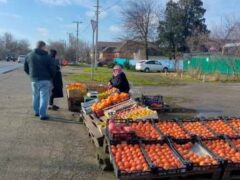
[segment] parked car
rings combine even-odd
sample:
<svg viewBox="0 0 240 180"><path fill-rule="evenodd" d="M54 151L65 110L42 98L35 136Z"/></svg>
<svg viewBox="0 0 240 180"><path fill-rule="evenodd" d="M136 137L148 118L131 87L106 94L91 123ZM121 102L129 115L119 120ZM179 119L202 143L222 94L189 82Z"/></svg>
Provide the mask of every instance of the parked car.
<svg viewBox="0 0 240 180"><path fill-rule="evenodd" d="M137 63L136 64L136 70L140 71L149 72L161 72L159 71L167 72L171 69L170 68L167 64L163 63L159 60L143 60Z"/></svg>
<svg viewBox="0 0 240 180"><path fill-rule="evenodd" d="M15 62L17 60L15 56L9 56L11 55L7 56L6 55L6 59L5 57L6 61L10 62L8 61L11 61Z"/></svg>
<svg viewBox="0 0 240 180"><path fill-rule="evenodd" d="M25 61L26 55L21 55L19 56L18 57L17 62L20 63L24 63Z"/></svg>

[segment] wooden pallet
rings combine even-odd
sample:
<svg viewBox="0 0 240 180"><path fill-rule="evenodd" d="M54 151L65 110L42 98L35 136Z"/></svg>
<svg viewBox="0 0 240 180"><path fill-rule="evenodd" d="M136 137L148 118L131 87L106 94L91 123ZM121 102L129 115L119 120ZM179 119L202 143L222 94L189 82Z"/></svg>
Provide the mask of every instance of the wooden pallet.
<svg viewBox="0 0 240 180"><path fill-rule="evenodd" d="M93 117L93 116L85 114L83 114L83 119L84 117L83 121L88 130L89 134L90 137L93 142L97 148L98 148L103 146L104 135L99 131L99 127L97 126L96 125L96 121L100 121L98 119Z"/></svg>

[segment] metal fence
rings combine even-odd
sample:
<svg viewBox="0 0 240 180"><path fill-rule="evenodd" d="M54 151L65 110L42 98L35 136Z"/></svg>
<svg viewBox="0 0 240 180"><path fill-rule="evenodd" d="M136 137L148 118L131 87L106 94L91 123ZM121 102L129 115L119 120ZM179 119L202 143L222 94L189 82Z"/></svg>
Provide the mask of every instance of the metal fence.
<svg viewBox="0 0 240 180"><path fill-rule="evenodd" d="M184 68L183 66L184 71L187 71L196 70L202 73L207 74L216 73L233 75L236 74L240 74L240 58L235 57L219 56L193 56L188 59L184 60Z"/></svg>

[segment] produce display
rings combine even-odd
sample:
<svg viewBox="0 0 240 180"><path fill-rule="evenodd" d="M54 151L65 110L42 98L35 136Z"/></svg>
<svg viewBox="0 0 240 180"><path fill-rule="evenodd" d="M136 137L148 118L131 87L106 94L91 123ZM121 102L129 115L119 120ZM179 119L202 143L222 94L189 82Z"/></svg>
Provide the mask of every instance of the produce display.
<svg viewBox="0 0 240 180"><path fill-rule="evenodd" d="M234 128L239 131L240 129L240 119L238 118L231 118L233 119L229 119L227 122Z"/></svg>
<svg viewBox="0 0 240 180"><path fill-rule="evenodd" d="M144 107L140 106L135 106L135 107L125 110L118 112L115 116L116 119L140 119L145 117L148 116L154 115L156 112Z"/></svg>
<svg viewBox="0 0 240 180"><path fill-rule="evenodd" d="M194 145L190 142L185 144L179 145L181 144L175 144L175 146L178 152L187 160L188 160L197 165L200 166L215 165L219 163L214 159L214 158L209 155L200 155L192 151L193 146Z"/></svg>
<svg viewBox="0 0 240 180"><path fill-rule="evenodd" d="M194 122L185 122L181 125L183 125L183 129L184 127L191 135L195 135L199 136L203 138L210 138L214 137L214 134L210 131L200 122L196 122L198 121Z"/></svg>
<svg viewBox="0 0 240 180"><path fill-rule="evenodd" d="M102 111L103 109L115 104L119 103L128 99L129 99L129 94L125 93L115 93L111 95L106 99L103 99L99 102L98 103L94 103L91 108L92 108L92 111L95 112Z"/></svg>
<svg viewBox="0 0 240 180"><path fill-rule="evenodd" d="M111 148L111 153L112 153L117 166L121 171L129 172L140 171L148 171L149 169L148 165L142 153L139 145L123 144L119 144L117 145L112 145Z"/></svg>
<svg viewBox="0 0 240 180"><path fill-rule="evenodd" d="M217 155L224 159L230 161L228 162L240 163L240 153L235 150L234 148L230 147L230 146L226 141L219 139L220 140L209 141L205 141L204 144L213 152Z"/></svg>
<svg viewBox="0 0 240 180"><path fill-rule="evenodd" d="M161 139L161 137L156 130L152 125L150 122L139 122L137 123L131 123L131 129L135 132L138 137L145 139L152 139L157 140Z"/></svg>
<svg viewBox="0 0 240 180"><path fill-rule="evenodd" d="M81 83L71 83L66 85L67 93L68 97L83 97L87 92L87 86L85 84Z"/></svg>
<svg viewBox="0 0 240 180"><path fill-rule="evenodd" d="M87 107L89 111L83 111L83 117L89 130L93 129L91 138L96 145L105 147L103 143L107 142L111 160L114 166L115 173L118 178L135 179L141 178L149 179L153 178L160 179L165 177L170 178L182 179L194 176L200 179L202 174L209 173L215 173L221 174L216 170L225 170L229 162L232 168L239 167L240 161L240 140L237 131L240 131L240 118L233 118L226 120L220 119L208 119L205 121L188 121L184 120L180 123L174 120L156 120L157 116L156 112L145 107L148 106L160 110L165 106L161 96L148 96L142 97L142 106L136 101L129 98L129 94L125 93L119 93L116 88L106 90L107 86L100 86L92 85L88 87L84 84L80 83L72 83L67 85L68 97L76 97L83 96L92 89L97 94L93 98L97 101L89 105L82 102L82 106ZM222 162L218 157L228 161L221 166ZM223 135L228 135L228 138L221 137L215 135ZM94 131L98 135L94 137ZM228 143L229 138L232 143ZM87 112L94 113L89 115ZM207 147L208 151L203 149Z"/></svg>
<svg viewBox="0 0 240 180"><path fill-rule="evenodd" d="M207 126L213 130L215 132L219 134L224 134L229 136L230 137L236 137L237 135L232 128L227 125L223 120L208 120L210 121L206 121Z"/></svg>
<svg viewBox="0 0 240 180"><path fill-rule="evenodd" d="M98 96L97 94L98 99L105 99L109 96L114 93L117 93L118 91L118 89L114 88L110 88L112 89L108 89L108 90L98 94Z"/></svg>
<svg viewBox="0 0 240 180"><path fill-rule="evenodd" d="M167 144L159 145L161 144L153 144L149 145L145 145L144 147L146 151L148 156L149 156L151 160L157 167L162 168L165 170L181 168L182 166L182 165L181 161L177 158L175 156L170 148Z"/></svg>
<svg viewBox="0 0 240 180"><path fill-rule="evenodd" d="M162 121L164 122L160 122L156 123L156 127L159 128L162 133L167 136L170 136L177 139L186 139L190 138L188 134L186 134L176 122L172 122Z"/></svg>

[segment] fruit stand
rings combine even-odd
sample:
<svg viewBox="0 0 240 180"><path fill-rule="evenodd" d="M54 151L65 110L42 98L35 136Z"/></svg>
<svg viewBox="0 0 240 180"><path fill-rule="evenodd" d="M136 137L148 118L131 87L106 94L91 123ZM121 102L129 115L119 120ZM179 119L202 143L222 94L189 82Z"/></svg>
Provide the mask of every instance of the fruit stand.
<svg viewBox="0 0 240 180"><path fill-rule="evenodd" d="M87 129L91 140L97 148L96 154L100 167L104 170L113 170L118 179L187 179L191 180L196 179L204 179L208 180L213 179L227 179L240 179L240 118L235 118L221 117L215 118L175 119L159 119L155 110L138 102L133 99L127 93L119 93L116 88L111 90L97 91L97 98L82 102L81 105L82 109L80 114L83 118L83 122ZM155 107L160 107L160 105L155 105Z"/></svg>

